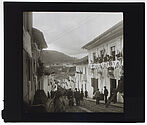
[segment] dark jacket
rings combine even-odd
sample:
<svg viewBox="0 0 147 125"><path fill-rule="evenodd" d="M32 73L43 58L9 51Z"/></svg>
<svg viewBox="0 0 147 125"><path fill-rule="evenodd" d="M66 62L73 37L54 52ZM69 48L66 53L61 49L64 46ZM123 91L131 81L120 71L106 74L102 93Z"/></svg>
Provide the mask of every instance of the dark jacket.
<svg viewBox="0 0 147 125"><path fill-rule="evenodd" d="M106 89L104 89L104 95L107 96L108 96L108 90Z"/></svg>

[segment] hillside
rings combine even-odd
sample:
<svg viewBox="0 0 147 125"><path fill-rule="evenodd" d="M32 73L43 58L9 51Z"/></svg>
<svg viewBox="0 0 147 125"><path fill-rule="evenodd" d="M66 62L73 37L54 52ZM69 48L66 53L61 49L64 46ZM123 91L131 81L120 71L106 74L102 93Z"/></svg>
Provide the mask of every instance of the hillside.
<svg viewBox="0 0 147 125"><path fill-rule="evenodd" d="M43 50L42 55L43 57L43 61L45 65L51 64L55 64L59 63L57 64L66 63L73 63L77 61L77 59L73 57L71 57L67 55L66 55L63 53L57 51L49 50Z"/></svg>

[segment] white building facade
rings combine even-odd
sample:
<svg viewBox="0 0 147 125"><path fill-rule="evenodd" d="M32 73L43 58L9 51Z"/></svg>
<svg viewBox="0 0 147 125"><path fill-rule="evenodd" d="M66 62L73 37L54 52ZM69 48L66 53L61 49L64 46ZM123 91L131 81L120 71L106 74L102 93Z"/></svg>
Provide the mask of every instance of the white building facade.
<svg viewBox="0 0 147 125"><path fill-rule="evenodd" d="M87 49L88 55L88 69L90 68L87 78L89 78L89 88L92 87L92 93L93 93L98 89L101 91L99 92L104 92L104 87L105 85L108 90L109 94L108 93L108 97L111 96L112 92L119 87L119 91L117 94L117 102L123 102L123 96L122 98L123 92L123 23L122 21L120 22L96 38L81 48L86 49Z"/></svg>
<svg viewBox="0 0 147 125"><path fill-rule="evenodd" d="M75 88L76 88L81 91L82 89L84 93L87 89L88 93L88 97L93 98L93 88L90 84L90 80L91 78L89 72L90 74L90 68L88 66L88 58L84 57L86 58L80 61L81 62L76 63L76 67L75 80Z"/></svg>
<svg viewBox="0 0 147 125"><path fill-rule="evenodd" d="M57 84L56 86L54 76L50 75L44 75L43 79L42 90L44 90L45 93L48 97L48 91L50 94L51 90L53 91L56 91L57 88Z"/></svg>

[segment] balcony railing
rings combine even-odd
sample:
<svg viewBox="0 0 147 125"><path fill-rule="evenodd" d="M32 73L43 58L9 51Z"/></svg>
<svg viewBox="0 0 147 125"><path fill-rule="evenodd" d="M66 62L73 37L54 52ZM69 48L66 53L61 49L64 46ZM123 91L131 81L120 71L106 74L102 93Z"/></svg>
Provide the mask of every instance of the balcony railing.
<svg viewBox="0 0 147 125"><path fill-rule="evenodd" d="M101 63L110 61L114 61L119 60L123 58L122 55L122 54L120 51L119 53L115 55L111 55L111 56L106 54L103 58L103 56L101 57L94 57L93 62L92 60L90 61L92 64L97 63Z"/></svg>
<svg viewBox="0 0 147 125"><path fill-rule="evenodd" d="M112 67L116 68L117 67L122 67L123 65L123 60L121 57L121 59L113 61L110 61L98 63L91 63L88 65L90 69L101 68L107 67L106 68Z"/></svg>

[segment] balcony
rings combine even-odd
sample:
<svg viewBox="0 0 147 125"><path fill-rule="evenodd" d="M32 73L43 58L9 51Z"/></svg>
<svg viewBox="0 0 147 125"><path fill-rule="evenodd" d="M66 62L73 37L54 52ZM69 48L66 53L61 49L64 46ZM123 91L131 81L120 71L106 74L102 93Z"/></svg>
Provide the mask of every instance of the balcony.
<svg viewBox="0 0 147 125"><path fill-rule="evenodd" d="M101 68L107 67L105 68L114 67L120 67L118 66L122 67L123 65L123 58L121 58L123 57L119 58L119 60L114 60L116 61L111 60L113 61L110 60L105 62L103 61L99 63L91 63L88 65L90 69Z"/></svg>
<svg viewBox="0 0 147 125"><path fill-rule="evenodd" d="M107 54L103 57L104 56L98 57L94 56L93 62L91 59L91 64L96 64L106 62L115 61L119 60L118 61L122 60L123 57L121 52L119 52L119 53L115 55L111 55L111 56Z"/></svg>

